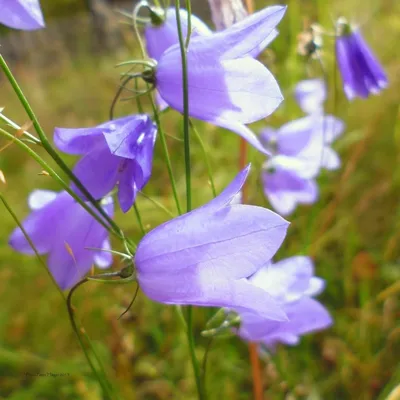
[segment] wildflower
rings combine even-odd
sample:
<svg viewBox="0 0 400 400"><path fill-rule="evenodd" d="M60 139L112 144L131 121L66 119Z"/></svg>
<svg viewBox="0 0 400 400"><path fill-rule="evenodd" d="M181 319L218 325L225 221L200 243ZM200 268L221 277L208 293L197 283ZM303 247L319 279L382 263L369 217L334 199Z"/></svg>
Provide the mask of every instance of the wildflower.
<svg viewBox="0 0 400 400"><path fill-rule="evenodd" d="M45 25L40 5L39 0L0 0L0 23L12 28L24 30L36 30L44 27Z"/></svg>
<svg viewBox="0 0 400 400"><path fill-rule="evenodd" d="M191 39L187 53L188 73L189 112L190 116L236 132L261 152L267 153L255 134L244 125L260 120L270 114L278 107L283 98L276 80L266 67L253 58L269 43L276 26L284 15L286 8L276 6L267 8L246 18L242 21L223 31L215 33L209 36L198 36ZM183 113L183 92L181 55L179 45L174 45L164 52L159 61L156 70L154 80L156 87L164 101L170 106L178 111Z"/></svg>
<svg viewBox="0 0 400 400"><path fill-rule="evenodd" d="M136 195L145 185L151 176L153 152L157 131L156 126L147 115L134 115L106 122L95 127L74 129L56 128L54 134L54 140L56 145L60 150L70 154L79 154L84 155L76 165L73 171L92 196L99 199L105 196L116 186L118 187L118 195L119 203L123 212L127 212L135 201Z"/></svg>
<svg viewBox="0 0 400 400"><path fill-rule="evenodd" d="M321 113L323 112L323 104L326 100L327 94L325 82L321 79L310 79L308 80L304 80L298 83L295 88L294 94L296 100L303 112L308 114Z"/></svg>
<svg viewBox="0 0 400 400"><path fill-rule="evenodd" d="M312 204L316 202L318 198L318 187L314 179L308 179L300 177L294 172L279 166L269 170L268 167L263 169L262 174L262 180L265 195L274 210L275 210L280 214L285 216L289 215L294 211L298 204Z"/></svg>
<svg viewBox="0 0 400 400"><path fill-rule="evenodd" d="M322 292L325 284L323 280L314 276L314 268L311 258L303 256L287 258L275 264L270 264L261 269L249 279L251 284L268 292L277 303L281 305L288 317L288 321L272 321L250 312L239 311L241 323L238 333L243 339L264 344L272 350L278 342L290 345L298 344L301 335L329 327L333 323L329 313L322 305L311 297Z"/></svg>
<svg viewBox="0 0 400 400"><path fill-rule="evenodd" d="M94 263L101 268L108 268L112 262L111 254L104 251L94 251L87 248L111 249L107 230L67 193L63 191L58 193L44 190L34 190L29 197L28 202L32 212L23 222L23 227L40 254L48 254L48 268L61 289L66 289L72 286L88 272ZM11 235L9 241L10 246L17 251L26 254L35 254L20 228L16 228ZM112 198L103 200L103 208L110 217L113 213L113 207Z"/></svg>
<svg viewBox="0 0 400 400"><path fill-rule="evenodd" d="M360 33L359 29L352 29L344 18L338 19L338 35L336 39L336 52L339 70L340 70L344 86L345 94L350 101L357 96L366 98L371 94L377 94L388 85L387 77L382 67L377 59Z"/></svg>
<svg viewBox="0 0 400 400"><path fill-rule="evenodd" d="M270 319L285 320L285 315L265 291L252 285L246 279L262 267L275 253L280 246L286 234L288 222L269 210L259 207L231 203L244 184L249 171L249 166L242 171L221 194L207 204L184 215L178 217L159 226L146 235L138 245L135 259L138 281L145 294L153 300L167 304L173 304L222 307L236 307L241 310L249 310Z"/></svg>
<svg viewBox="0 0 400 400"><path fill-rule="evenodd" d="M318 195L318 188L314 179L322 167L332 171L339 168L341 163L338 155L331 147L332 142L344 131L344 125L342 121L332 116L326 116L317 113L285 124L276 131L271 128L265 128L261 134L261 138L266 147L274 155L263 165L262 174L262 180L265 194L274 209L282 215L288 215L292 213L298 204L311 204L317 201Z"/></svg>

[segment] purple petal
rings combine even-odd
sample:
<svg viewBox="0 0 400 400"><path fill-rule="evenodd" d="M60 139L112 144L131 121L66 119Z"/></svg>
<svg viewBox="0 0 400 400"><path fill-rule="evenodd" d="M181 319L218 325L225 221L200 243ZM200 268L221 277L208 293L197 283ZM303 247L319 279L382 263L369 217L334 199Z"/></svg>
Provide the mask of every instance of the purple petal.
<svg viewBox="0 0 400 400"><path fill-rule="evenodd" d="M194 50L188 53L188 62L191 67L188 72L189 112L191 116L205 121L213 123L219 119L232 120L244 124L250 123L268 116L276 109L283 99L278 85L274 77L261 63L256 60L249 58L220 62L216 60L211 61ZM163 55L157 68L157 87L164 100L174 109L183 112L183 104L182 73L180 61L180 55L178 51L170 51Z"/></svg>
<svg viewBox="0 0 400 400"><path fill-rule="evenodd" d="M268 265L262 268L258 271L250 278L250 282L266 291L276 300L280 303L286 303L296 301L305 295L310 290L312 277L314 272L314 268L312 260L308 257L302 256L298 256L285 259L277 263Z"/></svg>
<svg viewBox="0 0 400 400"><path fill-rule="evenodd" d="M42 28L45 26L39 0L0 0L0 23L12 28L26 30L34 30Z"/></svg>
<svg viewBox="0 0 400 400"><path fill-rule="evenodd" d="M287 321L286 315L278 304L263 290L253 286L245 279L236 280L223 278L219 274L215 275L208 269L202 269L198 270L172 271L167 279L161 275L156 274L153 276L139 276L139 281L141 288L148 297L156 301L167 304L174 304L233 308L239 311L250 311L259 315L264 318L280 321Z"/></svg>
<svg viewBox="0 0 400 400"><path fill-rule="evenodd" d="M322 157L321 166L329 170L335 170L339 169L341 165L341 161L337 153L331 148L326 146L323 149Z"/></svg>
<svg viewBox="0 0 400 400"><path fill-rule="evenodd" d="M105 196L113 189L117 182L119 173L119 168L124 159L111 154L109 149L105 143L82 157L75 166L73 172L94 198L99 199ZM77 193L80 193L79 189L73 184L71 185Z"/></svg>
<svg viewBox="0 0 400 400"><path fill-rule="evenodd" d="M163 53L170 47L178 43L179 39L176 20L175 8L166 9L165 22L158 26L150 24L147 25L144 32L146 41L146 47L149 57L158 61ZM191 26L192 30L191 34L191 38L198 36L209 36L212 32L203 21L202 22L199 18L192 14L191 17ZM180 13L182 30L183 37L187 37L188 12L184 9L180 9Z"/></svg>
<svg viewBox="0 0 400 400"><path fill-rule="evenodd" d="M98 126L99 127L83 128L75 128L71 129L67 128L55 128L54 133L54 137L53 139L56 147L63 152L70 154L85 154L87 153L104 141L103 134L105 128Z"/></svg>
<svg viewBox="0 0 400 400"><path fill-rule="evenodd" d="M285 216L291 214L299 203L302 204L311 204L317 201L318 195L318 188L315 181L311 179L305 179L298 176L294 172L277 169L275 172L271 173L264 171L262 175L264 186L264 192L272 206L278 213Z"/></svg>
<svg viewBox="0 0 400 400"><path fill-rule="evenodd" d="M28 200L28 204L31 210L38 210L44 207L49 204L55 200L58 194L57 192L46 190L35 190L29 195Z"/></svg>
<svg viewBox="0 0 400 400"><path fill-rule="evenodd" d="M312 79L306 80L300 82L296 85L294 93L296 100L300 107L305 113L310 114L323 111L323 103L325 102L327 95L326 86L324 80L320 79Z"/></svg>
<svg viewBox="0 0 400 400"><path fill-rule="evenodd" d="M94 253L94 262L99 268L104 269L110 267L113 261L112 253L107 251L99 251ZM100 248L106 250L111 250L111 245L109 239L107 239L109 238L105 239Z"/></svg>
<svg viewBox="0 0 400 400"><path fill-rule="evenodd" d="M136 199L137 191L141 189L143 185L143 180L141 176L140 180L135 179L135 171L140 171L140 167L132 160L126 160L121 164L118 185L118 198L121 210L125 213L130 209ZM139 183L140 188L136 187Z"/></svg>
<svg viewBox="0 0 400 400"><path fill-rule="evenodd" d="M266 8L251 15L227 29L216 33L208 37L197 37L190 41L188 54L193 51L201 53L211 58L216 59L231 60L246 57L256 57L276 36L275 28L282 18L286 10L286 7L278 6L273 6ZM169 51L174 51L171 47Z"/></svg>

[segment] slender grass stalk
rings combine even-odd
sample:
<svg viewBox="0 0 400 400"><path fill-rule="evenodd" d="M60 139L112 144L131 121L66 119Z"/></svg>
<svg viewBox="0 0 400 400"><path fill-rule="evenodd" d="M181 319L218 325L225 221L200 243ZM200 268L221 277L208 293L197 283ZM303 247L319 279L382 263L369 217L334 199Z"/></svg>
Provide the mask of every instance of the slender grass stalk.
<svg viewBox="0 0 400 400"><path fill-rule="evenodd" d="M183 35L180 14L180 0L176 0L175 4L176 20L181 54L182 68L183 103L183 120L184 142L185 167L186 189L186 209L188 213L192 208L191 185L191 168L190 151L189 108L188 78L187 69L187 63L186 50L190 40L191 12L190 0L186 0L186 6L188 13L188 34L185 42ZM193 330L193 310L192 306L187 306L187 336L189 349L194 373L199 400L205 399L205 395L202 384L200 367L195 352L195 344Z"/></svg>
<svg viewBox="0 0 400 400"><path fill-rule="evenodd" d="M80 181L73 173L58 154L53 148L47 138L42 128L27 99L12 73L2 55L0 53L0 66L6 76L27 114L31 120L36 131L39 137L43 147L64 172L74 183L77 187L100 214L109 225L107 228L108 231L114 231L121 239L122 237L121 232L118 226L88 191L84 185Z"/></svg>
<svg viewBox="0 0 400 400"><path fill-rule="evenodd" d="M141 217L139 210L137 206L137 202L135 201L133 205L134 210L138 223L140 229L142 234L145 235L146 233L146 232L143 225Z"/></svg>

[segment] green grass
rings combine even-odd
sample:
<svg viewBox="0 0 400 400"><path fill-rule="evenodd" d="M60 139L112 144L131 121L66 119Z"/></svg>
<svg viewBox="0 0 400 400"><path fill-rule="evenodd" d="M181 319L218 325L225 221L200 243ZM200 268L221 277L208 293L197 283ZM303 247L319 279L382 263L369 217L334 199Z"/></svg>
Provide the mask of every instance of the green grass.
<svg viewBox="0 0 400 400"><path fill-rule="evenodd" d="M263 376L270 399L384 399L400 381L398 358L400 351L399 301L400 257L400 126L400 66L397 49L400 38L400 7L397 1L382 0L361 9L361 2L335 1L329 8L322 2L289 2L288 14L279 27L281 34L263 58L276 76L285 94L286 102L266 122L275 127L302 114L291 97L293 84L306 76L306 64L295 54L296 36L302 26L303 17L317 17L329 27L331 15L342 13L364 19L380 6L364 30L366 38L379 56L389 74L390 87L379 96L348 103L338 87L338 102L334 103L331 89L327 111L345 119L347 126L346 133L335 145L344 160L341 170L334 173L323 173L319 179L321 198L313 207L301 207L289 218L291 225L287 238L276 259L307 253L315 258L317 274L327 280L327 289L320 298L332 313L335 323L332 329L307 337L295 348L283 347L263 362ZM15 224L4 208L0 208L0 397L14 400L33 399L102 399L101 392L86 363L69 323L65 306L50 280L35 259L15 253L7 246L6 241ZM153 303L140 294L130 312L121 320L116 320L134 295L134 286L114 286L89 283L78 291L74 300L77 310L105 365L111 381L124 399L195 399L195 388L185 336L174 308ZM55 126L71 127L90 126L107 119L109 105L117 87L118 77L113 65L132 57L128 51L99 57L79 55L66 67L50 73L19 67L17 77L49 137ZM252 384L246 344L234 338L215 341L209 356L207 387L210 399L251 399ZM59 188L47 177L39 174L41 169L14 145L0 153L0 168L6 176L7 185L0 183L0 189L21 219L27 215L26 196L34 188ZM237 152L239 140L234 134L197 122L197 127L207 147L218 193L237 172ZM176 212L161 147L158 140L152 178L145 192ZM212 197L200 144L192 137L193 193L194 206L203 204ZM182 206L184 202L185 181L182 142L169 137L168 141ZM0 106L6 106L5 114L22 125L27 118L5 80L0 80ZM268 206L262 194L258 170L264 159L252 149L248 158L254 163L249 183L251 203ZM138 205L146 229L152 229L169 216L144 198L139 198ZM172 110L161 118L168 135L182 139L182 118ZM133 210L126 215L117 214L117 220L130 238L139 241L140 232ZM195 325L198 355L202 357L207 341L199 336L210 311L195 308ZM332 43L326 38L325 62L332 85ZM134 112L134 103L126 102L118 106L118 115ZM33 376L45 372L69 374L61 377ZM265 124L261 122L254 126L255 132ZM318 72L317 63L309 68ZM116 259L114 269L121 268ZM75 159L66 157L72 165Z"/></svg>

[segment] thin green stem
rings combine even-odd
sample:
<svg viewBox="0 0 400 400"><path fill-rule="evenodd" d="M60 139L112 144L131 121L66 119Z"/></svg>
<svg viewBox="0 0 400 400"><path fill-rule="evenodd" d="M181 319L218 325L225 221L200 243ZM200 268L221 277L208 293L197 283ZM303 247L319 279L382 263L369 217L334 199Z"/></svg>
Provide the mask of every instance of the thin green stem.
<svg viewBox="0 0 400 400"><path fill-rule="evenodd" d="M100 214L109 225L107 229L115 232L115 234L122 238L120 230L118 226L88 191L84 185L80 181L73 173L53 148L47 138L39 122L22 90L13 75L2 55L0 53L0 65L26 112L32 122L39 137L43 147L47 152L59 166L74 183L77 187Z"/></svg>
<svg viewBox="0 0 400 400"><path fill-rule="evenodd" d="M184 143L185 166L186 188L186 208L187 212L190 212L192 208L191 185L191 163L190 156L189 103L188 83L186 46L190 38L190 26L191 13L190 0L186 0L186 2L188 13L188 30L187 43L185 44L182 29L180 14L180 0L175 0L175 11L181 55L182 69L183 105L183 121ZM195 352L195 344L193 330L193 310L192 306L187 306L187 335L188 343L197 389L199 399L202 400L205 398L201 377L201 373L198 361Z"/></svg>
<svg viewBox="0 0 400 400"><path fill-rule="evenodd" d="M146 232L143 225L140 213L137 206L136 201L135 201L133 205L134 210L138 223L140 229L142 234L145 235L146 233Z"/></svg>
<svg viewBox="0 0 400 400"><path fill-rule="evenodd" d="M180 14L180 1L176 0L175 4L176 18L178 33L181 54L182 70L183 103L183 121L184 143L185 166L186 188L187 212L191 211L192 206L191 201L191 169L190 152L189 119L189 99L188 86L187 63L186 50L183 35ZM188 20L190 20L190 14L188 14Z"/></svg>
<svg viewBox="0 0 400 400"><path fill-rule="evenodd" d="M9 125L13 128L17 130L19 130L24 129L8 118L0 112L0 119L7 123ZM23 131L22 133L34 143L40 145L41 145L41 141L39 139L28 132L24 130Z"/></svg>
<svg viewBox="0 0 400 400"><path fill-rule="evenodd" d="M189 0L185 0L186 7L188 15L187 28L187 35L185 43L185 49L187 50L188 48L192 32L191 15L191 1Z"/></svg>
<svg viewBox="0 0 400 400"><path fill-rule="evenodd" d="M156 123L161 142L163 149L166 164L169 177L176 206L178 214L182 214L176 184L173 173L172 166L169 154L166 138L165 132L162 128L161 122L159 116L159 114L151 94L149 94L150 101L153 109L154 119Z"/></svg>
<svg viewBox="0 0 400 400"><path fill-rule="evenodd" d="M113 391L111 386L107 380L103 369L100 373L96 368L82 339L80 331L77 326L76 321L74 317L74 310L72 304L72 296L76 289L88 281L87 277L72 287L68 294L67 299L67 308L70 321L72 327L78 339L80 345L83 351L89 365L92 371L96 377L102 388L103 392L109 399L113 399ZM84 334L87 339L91 349L101 369L102 369L102 365L99 361L99 359L93 348L89 339L85 332Z"/></svg>
<svg viewBox="0 0 400 400"><path fill-rule="evenodd" d="M216 198L216 190L211 167L209 160L208 154L203 141L199 133L195 127L192 121L190 121L190 125L200 145L204 158L207 170L207 172L212 192L214 198L215 196Z"/></svg>
<svg viewBox="0 0 400 400"><path fill-rule="evenodd" d="M164 205L153 198L142 192L139 192L143 197L150 201L156 206L165 212L169 217L173 218L175 217L173 213L164 206Z"/></svg>
<svg viewBox="0 0 400 400"><path fill-rule="evenodd" d="M63 187L65 191L69 193L78 203L100 223L105 229L109 230L108 226L102 218L91 209L89 205L84 202L68 185L41 157L26 144L21 140L4 130L0 128L0 134L6 137L12 141L20 147L29 154L29 156L39 163L44 170L56 181ZM111 233L115 234L112 230Z"/></svg>

